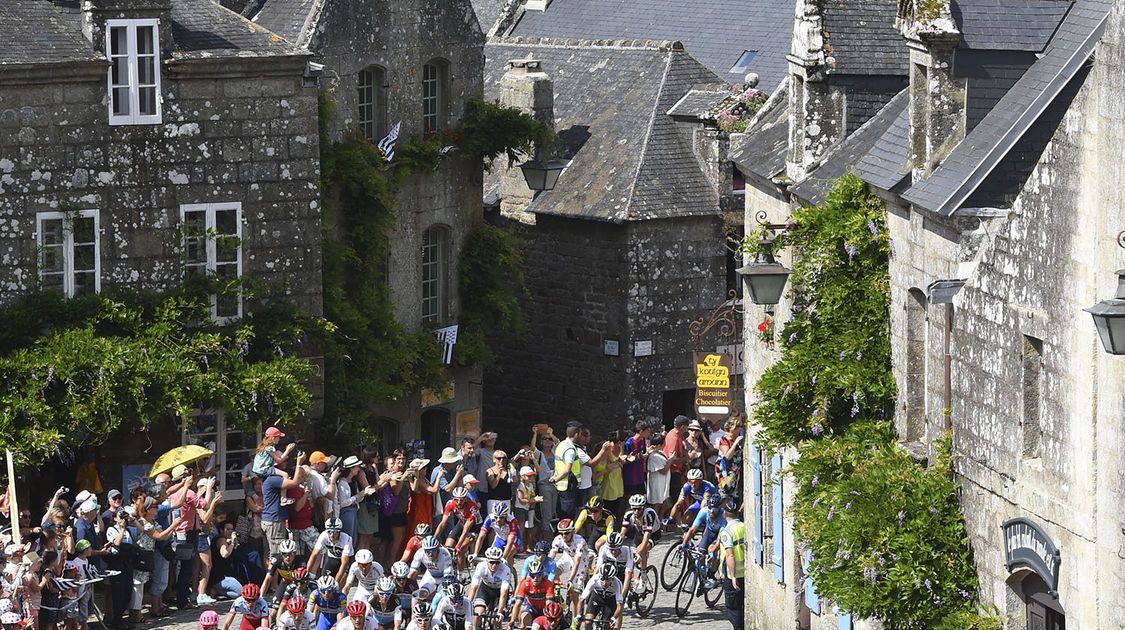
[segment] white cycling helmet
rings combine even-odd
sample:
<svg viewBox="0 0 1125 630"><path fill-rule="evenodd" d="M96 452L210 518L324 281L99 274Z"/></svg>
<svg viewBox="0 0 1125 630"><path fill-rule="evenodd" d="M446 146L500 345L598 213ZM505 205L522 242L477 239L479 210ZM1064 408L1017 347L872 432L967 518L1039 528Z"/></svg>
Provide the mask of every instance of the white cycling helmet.
<svg viewBox="0 0 1125 630"><path fill-rule="evenodd" d="M433 611L431 606L428 602L420 601L413 606L413 618L420 620L427 620L433 618Z"/></svg>
<svg viewBox="0 0 1125 630"><path fill-rule="evenodd" d="M629 504L631 508L640 508L645 506L647 502L645 495L641 494L633 494L629 499Z"/></svg>
<svg viewBox="0 0 1125 630"><path fill-rule="evenodd" d="M389 595L393 593L395 586L393 579L390 577L384 577L379 579L376 586L377 592L381 595Z"/></svg>
<svg viewBox="0 0 1125 630"><path fill-rule="evenodd" d="M361 549L356 552L355 558L355 562L359 564L369 564L373 562L373 555L371 551L367 549Z"/></svg>
<svg viewBox="0 0 1125 630"><path fill-rule="evenodd" d="M278 545L278 551L281 555L296 553L297 551L297 543L291 539L284 539Z"/></svg>
<svg viewBox="0 0 1125 630"><path fill-rule="evenodd" d="M316 582L318 590L325 591L334 590L338 590L338 585L335 579L332 576L326 575L318 578Z"/></svg>
<svg viewBox="0 0 1125 630"><path fill-rule="evenodd" d="M488 561L498 561L502 559L503 555L502 550L498 547L489 547L484 553L484 558Z"/></svg>
<svg viewBox="0 0 1125 630"><path fill-rule="evenodd" d="M620 549L624 542L624 537L622 533L616 531L607 535L606 539L606 543L610 549Z"/></svg>
<svg viewBox="0 0 1125 630"><path fill-rule="evenodd" d="M338 518L329 517L325 522L325 530L342 530L343 528L342 520Z"/></svg>
<svg viewBox="0 0 1125 630"><path fill-rule="evenodd" d="M690 469L687 473L687 478L689 481L700 480L703 478L703 471L699 469Z"/></svg>
<svg viewBox="0 0 1125 630"><path fill-rule="evenodd" d="M407 577L410 569L408 564L402 561L398 561L391 565L391 577L400 579Z"/></svg>
<svg viewBox="0 0 1125 630"><path fill-rule="evenodd" d="M421 542L421 546L423 550L427 552L431 552L437 550L440 545L436 537L432 536L428 536Z"/></svg>
<svg viewBox="0 0 1125 630"><path fill-rule="evenodd" d="M453 499L464 499L468 497L468 490L464 487L460 486L453 489L451 493Z"/></svg>

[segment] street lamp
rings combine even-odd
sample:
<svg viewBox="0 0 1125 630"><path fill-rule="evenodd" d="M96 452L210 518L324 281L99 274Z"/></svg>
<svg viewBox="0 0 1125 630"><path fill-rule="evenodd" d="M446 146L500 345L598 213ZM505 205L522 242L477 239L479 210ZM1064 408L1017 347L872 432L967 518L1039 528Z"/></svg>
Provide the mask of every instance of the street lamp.
<svg viewBox="0 0 1125 630"><path fill-rule="evenodd" d="M1092 315L1097 330L1105 351L1110 354L1117 355L1125 354L1125 269L1117 270L1118 280L1118 285L1115 295L1112 299L1102 301L1084 310Z"/></svg>
<svg viewBox="0 0 1125 630"><path fill-rule="evenodd" d="M541 149L537 148L535 157L519 165L529 188L533 191L548 191L554 188L562 172L566 166L566 162L553 158L547 159Z"/></svg>
<svg viewBox="0 0 1125 630"><path fill-rule="evenodd" d="M779 303L787 279L791 271L776 261L769 249L771 241L762 241L762 248L757 254L754 261L738 269L737 273L746 278L750 292L751 302L760 305L775 305Z"/></svg>

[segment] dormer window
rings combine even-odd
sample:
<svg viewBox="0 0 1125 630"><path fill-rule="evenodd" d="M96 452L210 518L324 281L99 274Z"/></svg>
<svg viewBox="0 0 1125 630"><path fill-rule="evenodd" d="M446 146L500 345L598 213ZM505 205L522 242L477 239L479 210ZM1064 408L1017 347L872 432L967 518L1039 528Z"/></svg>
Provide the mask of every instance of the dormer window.
<svg viewBox="0 0 1125 630"><path fill-rule="evenodd" d="M111 125L126 125L159 124L161 120L159 45L158 21L154 19L113 19L106 22L106 54L110 64L108 75L109 103L109 121Z"/></svg>

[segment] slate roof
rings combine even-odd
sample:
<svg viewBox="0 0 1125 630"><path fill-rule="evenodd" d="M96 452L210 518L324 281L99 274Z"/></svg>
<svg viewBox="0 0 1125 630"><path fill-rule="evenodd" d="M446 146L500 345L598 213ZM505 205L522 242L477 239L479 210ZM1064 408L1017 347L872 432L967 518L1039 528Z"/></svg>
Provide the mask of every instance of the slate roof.
<svg viewBox="0 0 1125 630"><path fill-rule="evenodd" d="M909 70L909 54L905 39L895 26L898 0L821 0L822 27L827 57L830 61L828 71L833 73L883 76L887 75L906 76Z"/></svg>
<svg viewBox="0 0 1125 630"><path fill-rule="evenodd" d="M486 45L485 98L499 98L499 83L510 59L536 57L554 82L555 126L560 138L559 150L570 159L554 190L540 193L528 209L537 213L616 222L718 213L718 195L701 170L690 145L665 112L696 84L715 82L718 78L686 53L665 45L661 47L612 47L572 42L524 43L508 40L495 40Z"/></svg>
<svg viewBox="0 0 1125 630"><path fill-rule="evenodd" d="M987 178L1070 82L1085 66L1104 30L1111 4L1111 0L1077 0L1042 55L927 179L917 183L902 195L907 201L942 215L953 214Z"/></svg>
<svg viewBox="0 0 1125 630"><path fill-rule="evenodd" d="M1040 52L1045 48L1073 3L1066 0L951 0L951 12L962 33L961 48L992 50L1016 50Z"/></svg>
<svg viewBox="0 0 1125 630"><path fill-rule="evenodd" d="M901 115L909 109L909 89L904 89L899 93L877 114L856 130L824 157L820 165L798 184L792 188L792 193L811 205L818 205L824 202L829 191L837 179L853 169L858 160L867 155Z"/></svg>
<svg viewBox="0 0 1125 630"><path fill-rule="evenodd" d="M0 23L4 32L0 39L0 65L31 63L63 63L104 59L104 54L92 47L79 30L75 28L71 16L62 12L45 0L1 0L0 5Z"/></svg>
<svg viewBox="0 0 1125 630"><path fill-rule="evenodd" d="M721 3L710 0L552 0L546 11L527 11L507 34L513 36L617 40L628 39L681 41L688 52L726 83L741 84L746 73L758 73L760 80L759 88L770 93L787 73L785 55L789 52L792 35L794 6L792 0L727 0ZM758 51L746 70L733 73L729 71L746 50Z"/></svg>
<svg viewBox="0 0 1125 630"><path fill-rule="evenodd" d="M267 0L260 11L253 19L256 23L290 41L296 43L304 43L301 38L304 33L306 22L314 8L322 7L325 0Z"/></svg>
<svg viewBox="0 0 1125 630"><path fill-rule="evenodd" d="M772 179L785 171L785 160L788 144L788 97L789 85L786 81L769 99L746 133L732 140L727 157L745 172L754 174L766 180Z"/></svg>
<svg viewBox="0 0 1125 630"><path fill-rule="evenodd" d="M472 5L476 14L481 31L487 35L496 23L507 0L472 0Z"/></svg>
<svg viewBox="0 0 1125 630"><path fill-rule="evenodd" d="M732 92L728 89L719 89L715 87L706 87L696 86L685 94L672 108L668 110L668 115L674 118L708 120L712 120L717 109L727 98L732 96Z"/></svg>
<svg viewBox="0 0 1125 630"><path fill-rule="evenodd" d="M910 175L910 169L906 167L909 144L909 107L902 110L875 142L870 151L855 164L854 171L860 178L884 190L895 190Z"/></svg>
<svg viewBox="0 0 1125 630"><path fill-rule="evenodd" d="M216 4L210 0L173 0L171 15L172 35L175 41L173 55L178 58L243 57L259 57L305 55L309 53L244 17Z"/></svg>

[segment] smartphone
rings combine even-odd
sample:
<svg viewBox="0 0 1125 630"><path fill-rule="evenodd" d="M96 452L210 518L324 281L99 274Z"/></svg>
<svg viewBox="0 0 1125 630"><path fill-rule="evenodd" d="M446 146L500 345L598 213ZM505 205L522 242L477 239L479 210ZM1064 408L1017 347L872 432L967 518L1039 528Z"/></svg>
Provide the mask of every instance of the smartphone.
<svg viewBox="0 0 1125 630"><path fill-rule="evenodd" d="M172 510L172 519L176 519L180 518L182 513L180 508L177 508Z"/></svg>

